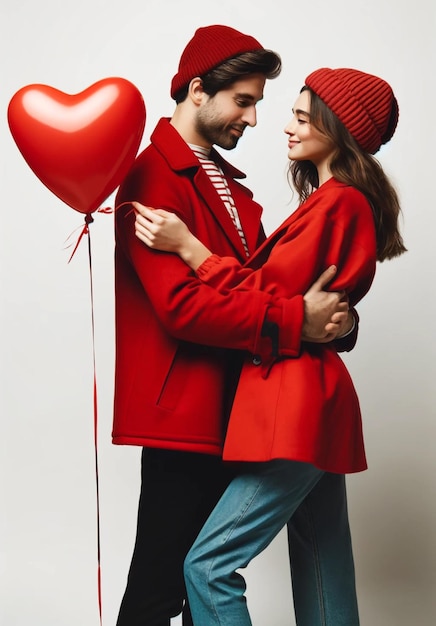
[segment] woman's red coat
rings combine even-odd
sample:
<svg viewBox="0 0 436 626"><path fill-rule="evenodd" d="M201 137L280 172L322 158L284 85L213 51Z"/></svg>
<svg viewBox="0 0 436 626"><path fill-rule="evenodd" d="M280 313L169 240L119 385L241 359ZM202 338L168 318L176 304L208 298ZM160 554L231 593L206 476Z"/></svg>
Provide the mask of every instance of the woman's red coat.
<svg viewBox="0 0 436 626"><path fill-rule="evenodd" d="M281 358L273 362L259 363L259 359L246 357L233 405L224 448L224 458L228 460L265 461L275 458L285 458L312 463L327 471L343 473L360 471L366 468L366 462L358 397L347 369L332 345L302 344L298 358ZM355 189L331 179L323 185L272 234L250 260L249 267L242 268L234 259L211 257L199 268L198 274L203 280L223 291L240 283L238 289L260 289L272 294L288 297L305 292L324 269L333 263L339 268L331 289L347 291L353 306L368 292L374 276L376 261L375 229L371 209L365 197Z"/></svg>

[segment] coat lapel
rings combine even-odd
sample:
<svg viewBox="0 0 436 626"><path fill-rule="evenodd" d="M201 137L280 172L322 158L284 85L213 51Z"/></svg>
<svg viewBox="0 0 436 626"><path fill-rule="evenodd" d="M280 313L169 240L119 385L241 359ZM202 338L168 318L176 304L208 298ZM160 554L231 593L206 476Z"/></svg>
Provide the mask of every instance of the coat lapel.
<svg viewBox="0 0 436 626"><path fill-rule="evenodd" d="M151 138L152 142L168 163L173 170L181 172L190 170L194 172L191 181L204 202L205 210L210 211L218 227L223 233L231 245L238 259L244 263L247 259L244 247L233 222L227 210L207 175L199 163L197 158L189 147L183 140L167 118L161 118ZM238 212L249 250L252 255L258 244L259 227L262 208L252 200L252 193L233 179L245 178L245 174L226 161L216 150L212 149L210 158L216 161L223 170L226 177ZM252 211L258 209L258 215L254 216Z"/></svg>
<svg viewBox="0 0 436 626"><path fill-rule="evenodd" d="M338 186L343 186L343 183L340 183L332 177L319 188L313 192L305 202L296 208L258 248L253 256L247 263L249 267L256 269L263 265L269 256L276 243L284 236L292 224L311 211L316 204L320 202L324 202L327 195L330 189Z"/></svg>

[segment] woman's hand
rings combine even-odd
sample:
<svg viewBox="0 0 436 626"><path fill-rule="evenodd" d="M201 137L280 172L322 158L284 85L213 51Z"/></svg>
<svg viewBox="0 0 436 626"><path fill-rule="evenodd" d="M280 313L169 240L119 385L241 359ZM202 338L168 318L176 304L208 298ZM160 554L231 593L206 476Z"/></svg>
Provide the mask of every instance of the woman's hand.
<svg viewBox="0 0 436 626"><path fill-rule="evenodd" d="M163 251L179 253L184 243L188 242L191 234L184 222L178 218L175 214L162 209L152 209L143 205L138 202L131 202L135 209L136 216L135 223L135 233L138 238L149 247L155 249Z"/></svg>
<svg viewBox="0 0 436 626"><path fill-rule="evenodd" d="M145 206L135 200L132 204L136 212L135 227L135 234L141 241L149 247L157 250L176 253L191 269L196 270L211 253L190 231L184 222L175 214L162 209L154 209Z"/></svg>

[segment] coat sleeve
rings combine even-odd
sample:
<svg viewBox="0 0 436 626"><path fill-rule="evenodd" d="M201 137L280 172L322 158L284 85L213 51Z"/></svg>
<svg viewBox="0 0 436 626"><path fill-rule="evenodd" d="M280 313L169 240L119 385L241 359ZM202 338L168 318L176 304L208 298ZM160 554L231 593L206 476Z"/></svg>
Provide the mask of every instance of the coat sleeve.
<svg viewBox="0 0 436 626"><path fill-rule="evenodd" d="M354 318L354 326L351 332L343 337L339 338L334 342L337 352L348 352L352 350L355 346L357 342L358 337L359 325L359 316L357 310L352 307L351 312Z"/></svg>
<svg viewBox="0 0 436 626"><path fill-rule="evenodd" d="M368 292L374 276L376 259L375 234L371 209L363 195L353 189L348 189L338 197L323 197L316 207L289 221L287 228L275 243L264 263L256 270L239 266L232 258L211 256L197 271L202 280L218 289L260 289L272 294L291 299L305 292L329 265L335 264L339 270L329 288L333 290L346 290L352 307ZM357 328L336 347L347 351L354 346L357 335ZM280 354L287 355L286 349L281 349Z"/></svg>
<svg viewBox="0 0 436 626"><path fill-rule="evenodd" d="M281 317L288 308L286 300L260 290L245 290L223 293L200 281L176 255L152 250L146 247L134 234L134 213L129 206L120 206L134 198L146 204L162 207L177 212L188 224L192 224L193 218L189 213L189 206L174 190L174 185L169 185L168 181L160 180L157 186L153 184L154 191L143 192L143 184L128 191L124 190L117 196L116 205L120 207L116 212L116 254L134 269L129 280L139 281L144 292L144 296L148 298L160 322L169 334L180 340L226 348L242 349L257 354L270 356L272 349L272 337L262 334L263 325L272 310L275 317ZM298 350L302 323L303 312L297 309L293 324L293 331L297 338L293 350ZM188 206L184 214L180 211L180 206Z"/></svg>

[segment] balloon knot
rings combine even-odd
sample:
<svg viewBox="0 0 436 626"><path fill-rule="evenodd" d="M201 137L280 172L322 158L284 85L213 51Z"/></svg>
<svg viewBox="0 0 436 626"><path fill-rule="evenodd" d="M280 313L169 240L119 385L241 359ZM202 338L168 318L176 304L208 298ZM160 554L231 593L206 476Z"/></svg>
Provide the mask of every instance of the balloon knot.
<svg viewBox="0 0 436 626"><path fill-rule="evenodd" d="M85 223L88 224L92 223L94 220L94 219L91 213L87 213L85 216Z"/></svg>

